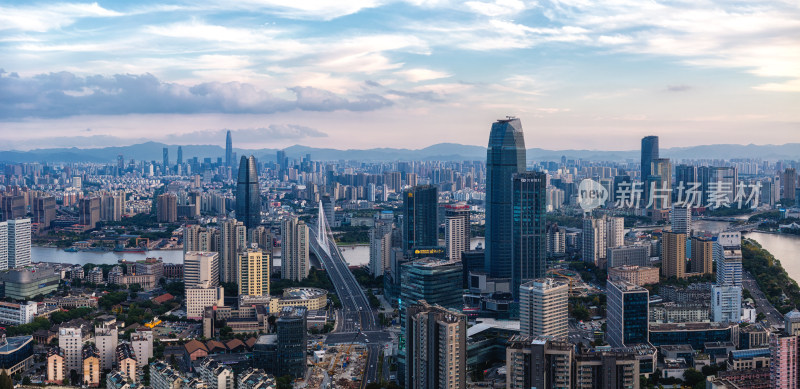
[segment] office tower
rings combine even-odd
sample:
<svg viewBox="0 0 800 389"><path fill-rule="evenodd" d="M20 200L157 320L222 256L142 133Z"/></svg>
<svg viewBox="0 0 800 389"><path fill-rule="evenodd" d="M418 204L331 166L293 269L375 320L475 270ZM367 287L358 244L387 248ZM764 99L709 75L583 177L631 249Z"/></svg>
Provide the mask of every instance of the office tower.
<svg viewBox="0 0 800 389"><path fill-rule="evenodd" d="M222 282L237 283L239 282L237 261L239 252L247 247L246 244L247 230L243 223L234 219L227 219L220 224L220 243L219 247L220 259L220 276Z"/></svg>
<svg viewBox="0 0 800 389"><path fill-rule="evenodd" d="M369 267L370 273L375 277L382 276L390 264L392 244L392 233L394 225L391 219L376 219L374 225L370 230L370 258Z"/></svg>
<svg viewBox="0 0 800 389"><path fill-rule="evenodd" d="M310 270L309 255L309 235L308 226L302 221L295 217L288 217L282 221L282 239L281 252L282 256L281 275L282 279L288 279L299 281L307 278Z"/></svg>
<svg viewBox="0 0 800 389"><path fill-rule="evenodd" d="M184 247L184 252L195 251L206 252L215 250L212 240L213 232L197 225L187 225L184 229L183 241Z"/></svg>
<svg viewBox="0 0 800 389"><path fill-rule="evenodd" d="M39 225L39 230L48 229L51 227L51 223L55 220L56 214L56 202L55 197L51 196L35 197L32 202L32 216L33 214L32 222Z"/></svg>
<svg viewBox="0 0 800 389"><path fill-rule="evenodd" d="M686 235L678 233L668 232L662 232L661 248L662 248L661 258L662 262L662 275L667 278L674 277L679 278L686 278Z"/></svg>
<svg viewBox="0 0 800 389"><path fill-rule="evenodd" d="M682 183L684 188L690 188L692 183L698 182L697 179L697 168L692 165L680 164L675 167L675 183L678 188Z"/></svg>
<svg viewBox="0 0 800 389"><path fill-rule="evenodd" d="M406 252L410 252L414 247L421 246L438 246L438 192L436 186L426 185L413 187L404 193L403 230L403 248Z"/></svg>
<svg viewBox="0 0 800 389"><path fill-rule="evenodd" d="M8 241L8 268L10 269L28 266L31 264L31 219L16 219L7 221L8 228L7 233Z"/></svg>
<svg viewBox="0 0 800 389"><path fill-rule="evenodd" d="M416 389L432 389L465 388L466 384L467 340L467 320L466 315L445 308L437 305L431 305L425 301L421 301L407 308L408 321L405 334L407 341L407 364L405 374L406 387Z"/></svg>
<svg viewBox="0 0 800 389"><path fill-rule="evenodd" d="M231 131L227 131L226 138L226 139L225 162L227 167L233 167L234 162L233 157L232 146L232 142Z"/></svg>
<svg viewBox="0 0 800 389"><path fill-rule="evenodd" d="M798 185L798 177L795 168L786 168L781 176L782 190L781 199L793 199L795 196L795 192Z"/></svg>
<svg viewBox="0 0 800 389"><path fill-rule="evenodd" d="M0 271L9 269L9 229L8 222L4 221L0 223Z"/></svg>
<svg viewBox="0 0 800 389"><path fill-rule="evenodd" d="M182 146L178 146L177 151L177 161L176 161L178 165L182 165L183 163L183 155Z"/></svg>
<svg viewBox="0 0 800 389"><path fill-rule="evenodd" d="M187 285L185 289L186 299L186 306L187 318L192 319L202 319L204 311L206 307L219 307L224 306L224 289L221 287L214 287L208 282L202 283L204 284L191 286Z"/></svg>
<svg viewBox="0 0 800 389"><path fill-rule="evenodd" d="M321 199L325 217L328 223L328 226L332 227L335 226L335 201L329 196L323 196Z"/></svg>
<svg viewBox="0 0 800 389"><path fill-rule="evenodd" d="M261 223L261 207L260 192L258 180L258 175L255 158L251 154L250 158L242 156L239 167L238 176L236 198L236 215L237 219L243 222L248 229L253 229Z"/></svg>
<svg viewBox="0 0 800 389"><path fill-rule="evenodd" d="M239 274L239 295L262 296L269 296L270 290L270 255L259 249L250 248L240 253L238 262L239 266L238 272Z"/></svg>
<svg viewBox="0 0 800 389"><path fill-rule="evenodd" d="M672 205L672 213L670 219L672 228L671 229L672 232L677 233L684 234L691 237L692 229L692 223L691 206Z"/></svg>
<svg viewBox="0 0 800 389"><path fill-rule="evenodd" d="M511 278L512 274L512 178L514 174L524 172L526 165L526 154L523 130L519 119L509 118L496 121L492 126L487 151L486 172L485 223L486 227L485 269L492 277Z"/></svg>
<svg viewBox="0 0 800 389"><path fill-rule="evenodd" d="M157 221L165 223L173 223L177 221L177 195L170 193L165 193L158 196L157 203Z"/></svg>
<svg viewBox="0 0 800 389"><path fill-rule="evenodd" d="M742 286L742 263L741 236L741 232L723 232L718 235L717 240L714 245L714 260L717 266L716 270L717 274L717 285L721 285Z"/></svg>
<svg viewBox="0 0 800 389"><path fill-rule="evenodd" d="M769 363L770 379L770 388L781 389L796 389L798 386L798 365L797 361L798 353L798 340L797 336L780 332L774 332L770 334L770 359Z"/></svg>
<svg viewBox="0 0 800 389"><path fill-rule="evenodd" d="M281 175L284 174L288 166L288 158L287 158L285 150L278 150L276 154L276 161Z"/></svg>
<svg viewBox="0 0 800 389"><path fill-rule="evenodd" d="M25 198L21 195L12 195L10 196L4 196L0 197L0 208L2 212L3 221L26 217Z"/></svg>
<svg viewBox="0 0 800 389"><path fill-rule="evenodd" d="M718 285L712 285L711 303L712 319L715 322L728 322L737 323L741 321L742 311L741 312L742 292L742 286Z"/></svg>
<svg viewBox="0 0 800 389"><path fill-rule="evenodd" d="M634 350L615 350L609 351L589 350L575 354L575 380L573 388L578 389L616 389L625 388L638 389L640 385L640 365L639 354Z"/></svg>
<svg viewBox="0 0 800 389"><path fill-rule="evenodd" d="M512 294L518 296L521 284L533 279L545 277L547 252L547 237L545 216L546 212L546 174L539 172L526 172L513 175L512 181L512 281L511 286Z"/></svg>
<svg viewBox="0 0 800 389"><path fill-rule="evenodd" d="M692 273L696 273L700 275L711 274L713 273L713 261L714 243L711 239L700 237L693 237L691 241L691 265L690 269Z"/></svg>
<svg viewBox="0 0 800 389"><path fill-rule="evenodd" d="M186 287L201 285L207 281L213 287L219 286L220 277L219 272L219 254L215 252L187 251L184 256L184 283Z"/></svg>
<svg viewBox="0 0 800 389"><path fill-rule="evenodd" d="M122 154L119 154L117 157L117 167L120 175L122 175L122 173L125 169L125 167L124 158Z"/></svg>
<svg viewBox="0 0 800 389"><path fill-rule="evenodd" d="M96 228L97 224L100 220L100 197L92 197L90 198L84 198L79 200L79 224L86 226L90 229Z"/></svg>
<svg viewBox="0 0 800 389"><path fill-rule="evenodd" d="M162 151L163 155L162 166L164 168L163 172L166 173L169 169L169 151L167 147L164 147Z"/></svg>
<svg viewBox="0 0 800 389"><path fill-rule="evenodd" d="M575 347L568 342L546 338L540 338L523 335L514 335L509 339L506 349L506 389L555 388L572 388L573 365L574 351Z"/></svg>
<svg viewBox="0 0 800 389"><path fill-rule="evenodd" d="M670 160L666 158L655 158L652 160L651 175L646 178L645 183L647 189L644 191L649 194L645 199L648 205L652 204L651 208L658 210L669 209L671 205L672 195L672 170Z"/></svg>
<svg viewBox="0 0 800 389"><path fill-rule="evenodd" d="M149 359L153 357L153 341L154 337L152 329L140 327L130 335L131 345L135 354L138 366L144 366L148 363Z"/></svg>
<svg viewBox="0 0 800 389"><path fill-rule="evenodd" d="M470 219L470 209L468 205L464 204L459 204L455 205L445 205L445 244L447 252L447 258L454 260L460 260L463 252L470 249L471 230Z"/></svg>
<svg viewBox="0 0 800 389"><path fill-rule="evenodd" d="M648 199L649 187L647 183L648 178L652 175L652 161L659 158L659 138L656 136L647 136L641 139L641 161L640 170L641 168L640 180L644 185L643 199Z"/></svg>
<svg viewBox="0 0 800 389"><path fill-rule="evenodd" d="M105 370L109 370L113 368L115 360L115 351L118 345L118 330L116 320L112 318L112 320L95 325L94 330L94 342L98 350L98 354L101 369Z"/></svg>
<svg viewBox="0 0 800 389"><path fill-rule="evenodd" d="M281 311L279 316L275 322L277 337L277 357L279 364L279 369L280 375L289 375L293 377L300 378L304 377L306 372L307 330L307 309L304 307L284 307Z"/></svg>
<svg viewBox="0 0 800 389"><path fill-rule="evenodd" d="M718 199L724 199L731 204L735 198L738 182L738 172L736 167L725 167L703 166L697 168L698 181L701 185L699 189L702 190L701 202L698 206L711 207L716 206L715 196Z"/></svg>
<svg viewBox="0 0 800 389"><path fill-rule="evenodd" d="M534 336L545 336L557 339L565 339L568 334L568 304L569 284L558 282L551 278L540 278L527 282L519 287L520 311L520 334Z"/></svg>
<svg viewBox="0 0 800 389"><path fill-rule="evenodd" d="M82 331L80 327L60 327L58 336L59 348L63 351L65 371L68 377L71 371L82 372Z"/></svg>
<svg viewBox="0 0 800 389"><path fill-rule="evenodd" d="M649 293L647 289L622 281L609 281L607 283L607 324L606 341L613 347L624 347L649 342L648 328L649 300Z"/></svg>
<svg viewBox="0 0 800 389"><path fill-rule="evenodd" d="M462 272L463 276L463 280L462 287L467 290L470 272L483 272L485 263L484 259L485 255L485 251L482 249L477 249L475 250L468 250L462 253L461 261L463 270Z"/></svg>

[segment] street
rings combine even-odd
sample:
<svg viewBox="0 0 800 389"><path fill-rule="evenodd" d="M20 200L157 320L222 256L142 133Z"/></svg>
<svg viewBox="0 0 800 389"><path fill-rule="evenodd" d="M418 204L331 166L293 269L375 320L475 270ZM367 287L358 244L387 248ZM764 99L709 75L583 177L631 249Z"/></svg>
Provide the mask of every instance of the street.
<svg viewBox="0 0 800 389"><path fill-rule="evenodd" d="M742 284L743 288L748 290L752 296L756 306L756 312L764 314L766 322L773 326L783 325L783 315L772 306L758 286L752 275L748 271L743 271L742 276Z"/></svg>

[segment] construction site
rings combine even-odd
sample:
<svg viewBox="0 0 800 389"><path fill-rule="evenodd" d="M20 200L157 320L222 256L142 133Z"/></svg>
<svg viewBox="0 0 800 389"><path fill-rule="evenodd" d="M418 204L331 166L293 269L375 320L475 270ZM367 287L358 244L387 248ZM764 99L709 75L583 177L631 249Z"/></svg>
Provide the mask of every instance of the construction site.
<svg viewBox="0 0 800 389"><path fill-rule="evenodd" d="M354 389L363 387L361 380L363 376L366 357L366 349L364 345L359 343L343 344L332 346L325 346L320 343L316 345L317 350L314 353L313 366L310 372L307 387L312 388L324 387L343 388L350 388Z"/></svg>

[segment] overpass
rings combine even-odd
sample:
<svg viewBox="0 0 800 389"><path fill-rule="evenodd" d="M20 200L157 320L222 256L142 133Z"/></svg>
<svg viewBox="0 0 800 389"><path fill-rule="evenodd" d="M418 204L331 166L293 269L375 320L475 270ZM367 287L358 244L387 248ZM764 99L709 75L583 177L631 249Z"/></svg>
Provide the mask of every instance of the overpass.
<svg viewBox="0 0 800 389"><path fill-rule="evenodd" d="M331 281L341 302L342 306L337 315L337 325L335 330L327 336L326 343L330 345L348 343L362 343L368 348L362 387L371 382L380 381L377 376L378 358L382 347L391 340L389 334L383 331L375 313L371 307L365 293L350 270L341 252L336 244L320 202L318 220L309 227L309 242L310 250L316 255Z"/></svg>

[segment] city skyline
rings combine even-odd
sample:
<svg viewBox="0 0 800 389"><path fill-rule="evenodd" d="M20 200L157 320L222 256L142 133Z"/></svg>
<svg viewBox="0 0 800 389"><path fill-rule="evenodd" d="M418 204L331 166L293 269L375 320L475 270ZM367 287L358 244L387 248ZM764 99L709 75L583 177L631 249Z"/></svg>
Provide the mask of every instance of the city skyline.
<svg viewBox="0 0 800 389"><path fill-rule="evenodd" d="M119 2L38 4L12 2L0 7L0 44L5 54L0 73L0 127L9 149L130 144L145 138L169 143L206 144L228 129L255 148L281 148L291 145L369 148L390 144L405 148L444 142L485 145L485 123L510 114L526 120L527 136L543 148L590 148L632 150L643 135L660 135L663 148L713 143L780 144L796 140L800 114L796 109L800 87L799 59L795 53L800 39L800 6L766 1L747 4L721 2L700 4L627 2L608 4L545 2L535 4L509 0L492 2L413 2L369 1L348 3L251 1L227 8L205 3Z"/></svg>

